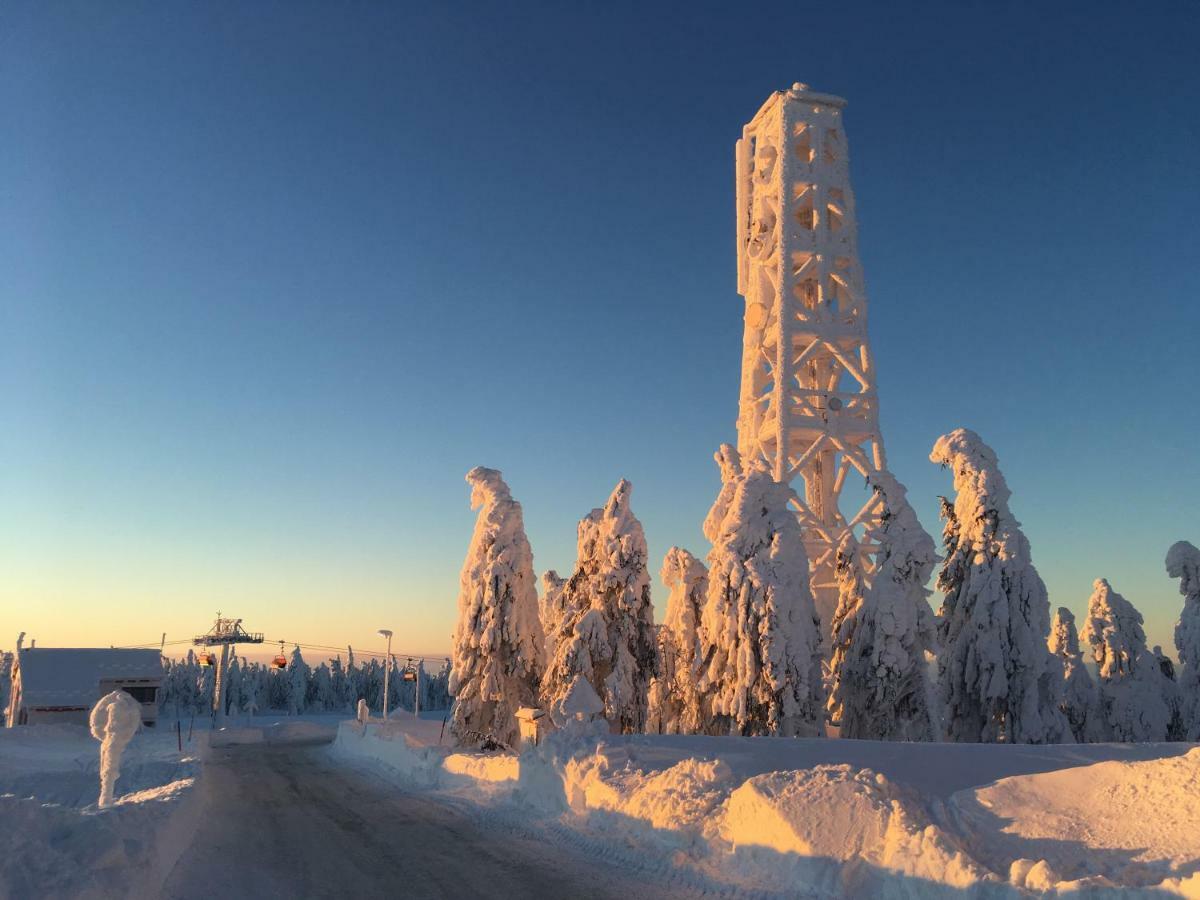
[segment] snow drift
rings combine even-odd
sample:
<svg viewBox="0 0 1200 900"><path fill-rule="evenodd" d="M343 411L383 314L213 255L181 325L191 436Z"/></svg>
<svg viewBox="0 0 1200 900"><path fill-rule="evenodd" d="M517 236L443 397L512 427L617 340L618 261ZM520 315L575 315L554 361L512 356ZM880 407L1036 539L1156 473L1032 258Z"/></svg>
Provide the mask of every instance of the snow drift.
<svg viewBox="0 0 1200 900"><path fill-rule="evenodd" d="M365 763L412 788L437 791L461 806L469 801L498 827L520 829L547 843L582 849L628 869L651 871L699 890L770 896L860 897L1014 897L1047 891L1086 897L1141 890L1153 895L1200 896L1200 750L1176 744L1032 746L666 735L613 735L605 723L576 721L520 755L458 753L437 745L437 722L370 724L364 737L357 722L343 725L336 752L348 761Z"/></svg>

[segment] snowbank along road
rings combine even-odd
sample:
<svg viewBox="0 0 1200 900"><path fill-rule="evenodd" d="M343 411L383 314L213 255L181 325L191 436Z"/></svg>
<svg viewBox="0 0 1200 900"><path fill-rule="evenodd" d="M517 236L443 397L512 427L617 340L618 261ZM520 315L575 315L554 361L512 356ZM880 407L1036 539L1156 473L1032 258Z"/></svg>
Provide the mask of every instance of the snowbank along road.
<svg viewBox="0 0 1200 900"><path fill-rule="evenodd" d="M649 883L644 877L485 824L448 805L401 790L372 775L341 766L328 758L325 746L303 745L248 745L215 750L206 770L206 803L195 839L169 875L163 893L168 898L255 897L304 897L525 898L683 897L696 895L676 886Z"/></svg>

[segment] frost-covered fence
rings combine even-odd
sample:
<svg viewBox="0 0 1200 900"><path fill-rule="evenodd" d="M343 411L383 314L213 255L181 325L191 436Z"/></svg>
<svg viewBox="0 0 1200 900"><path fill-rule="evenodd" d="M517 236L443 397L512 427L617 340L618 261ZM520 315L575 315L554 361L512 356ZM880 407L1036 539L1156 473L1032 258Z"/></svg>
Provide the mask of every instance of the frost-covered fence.
<svg viewBox="0 0 1200 900"><path fill-rule="evenodd" d="M361 698L374 713L382 709L384 664L381 660L371 659L360 665L350 650L347 663L339 656L315 666L308 665L297 647L284 670L238 657L232 658L227 675L226 712L234 716L272 711L293 714L333 713L353 714ZM212 668L201 665L192 651L184 659L166 661L159 706L162 717L184 717L209 715L213 705L214 682ZM424 710L448 709L451 701L448 691L449 661L433 672L425 671L419 683L403 680L400 663L393 659L388 688L390 710L413 710L417 690L421 690L420 707Z"/></svg>

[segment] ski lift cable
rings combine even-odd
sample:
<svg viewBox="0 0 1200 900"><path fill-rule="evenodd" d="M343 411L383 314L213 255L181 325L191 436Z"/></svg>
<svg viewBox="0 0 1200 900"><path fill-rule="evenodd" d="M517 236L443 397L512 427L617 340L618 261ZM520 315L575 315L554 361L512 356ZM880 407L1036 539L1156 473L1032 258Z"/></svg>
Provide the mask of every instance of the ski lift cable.
<svg viewBox="0 0 1200 900"><path fill-rule="evenodd" d="M191 638L164 641L155 641L132 645L123 645L113 649L156 649L162 647L173 647L183 645L189 645L194 642ZM290 643L302 649L322 652L341 653L351 648L344 646L323 645L301 642L283 641L284 645ZM408 653L395 650L390 654L392 658L402 658L413 661L444 661L447 657L443 655L426 655L414 653ZM389 654L385 651L354 649L354 653L361 656L379 658L387 658ZM277 639L271 639L265 643L282 643Z"/></svg>
<svg viewBox="0 0 1200 900"><path fill-rule="evenodd" d="M285 641L282 643L290 643L302 649L340 653L350 648L342 646L321 645L304 643L295 641ZM446 656L434 656L410 653L393 650L391 657L403 657L407 659L427 661L428 660L441 661L445 660ZM375 651L354 649L355 655L386 658L389 654L385 651ZM278 644L278 639L270 641Z"/></svg>

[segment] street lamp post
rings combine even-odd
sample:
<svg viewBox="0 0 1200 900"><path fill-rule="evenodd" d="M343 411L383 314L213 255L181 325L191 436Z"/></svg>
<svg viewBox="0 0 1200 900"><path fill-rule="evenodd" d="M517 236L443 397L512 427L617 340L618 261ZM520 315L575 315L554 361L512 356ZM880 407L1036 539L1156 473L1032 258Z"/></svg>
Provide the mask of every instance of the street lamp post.
<svg viewBox="0 0 1200 900"><path fill-rule="evenodd" d="M383 717L385 721L388 719L388 706L389 674L391 654L391 641L393 634L392 630L384 629L379 629L378 635L387 639L387 655L385 659L384 674L384 686L382 706L383 708Z"/></svg>

